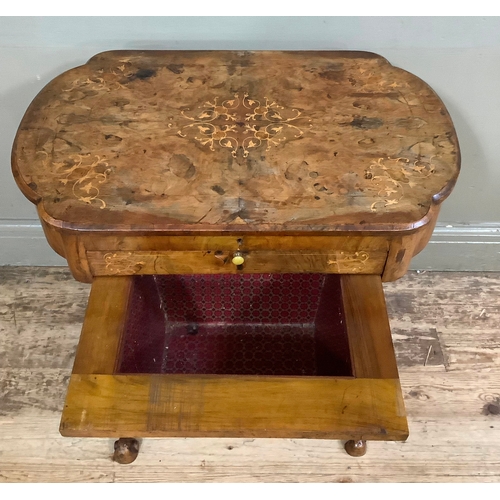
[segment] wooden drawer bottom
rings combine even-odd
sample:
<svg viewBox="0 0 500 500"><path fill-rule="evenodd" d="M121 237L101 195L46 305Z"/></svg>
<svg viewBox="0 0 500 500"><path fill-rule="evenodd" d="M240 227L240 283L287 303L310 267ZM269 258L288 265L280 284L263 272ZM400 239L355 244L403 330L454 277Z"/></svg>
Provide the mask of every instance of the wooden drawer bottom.
<svg viewBox="0 0 500 500"><path fill-rule="evenodd" d="M380 276L371 275L275 274L242 274L238 275L162 275L95 278L61 421L61 433L66 436L111 437L129 436L264 437L406 440L408 431Z"/></svg>

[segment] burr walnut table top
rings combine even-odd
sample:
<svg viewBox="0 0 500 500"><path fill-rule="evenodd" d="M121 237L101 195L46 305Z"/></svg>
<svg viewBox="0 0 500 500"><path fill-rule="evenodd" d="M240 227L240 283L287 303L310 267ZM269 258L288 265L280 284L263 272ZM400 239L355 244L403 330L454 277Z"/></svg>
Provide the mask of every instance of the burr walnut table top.
<svg viewBox="0 0 500 500"><path fill-rule="evenodd" d="M68 71L53 80L35 98L22 120L13 149L13 170L20 188L38 207L41 216L55 226L77 230L231 232L376 231L408 230L424 225L429 209L447 197L458 175L460 156L453 124L441 100L425 82L405 71L391 66L383 57L367 52L112 51L96 55L86 64Z"/></svg>

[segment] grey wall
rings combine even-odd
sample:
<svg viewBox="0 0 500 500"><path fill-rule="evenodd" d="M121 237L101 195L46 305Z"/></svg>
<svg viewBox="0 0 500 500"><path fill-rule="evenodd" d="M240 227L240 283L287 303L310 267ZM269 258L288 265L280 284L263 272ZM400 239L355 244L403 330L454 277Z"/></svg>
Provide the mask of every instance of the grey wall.
<svg viewBox="0 0 500 500"><path fill-rule="evenodd" d="M0 24L0 264L45 265L65 263L46 244L38 222L35 207L25 199L13 181L10 168L10 150L17 127L27 106L42 87L62 71L84 63L97 52L114 49L153 49L326 50L341 49L374 51L384 56L392 63L417 75L431 85L444 101L455 123L462 149L462 172L455 190L443 206L438 225L430 244L414 261L413 268L448 270L500 270L500 203L498 195L500 168L498 161L500 101L500 17L494 17L208 17L159 17L155 18L71 17L22 18L2 17Z"/></svg>

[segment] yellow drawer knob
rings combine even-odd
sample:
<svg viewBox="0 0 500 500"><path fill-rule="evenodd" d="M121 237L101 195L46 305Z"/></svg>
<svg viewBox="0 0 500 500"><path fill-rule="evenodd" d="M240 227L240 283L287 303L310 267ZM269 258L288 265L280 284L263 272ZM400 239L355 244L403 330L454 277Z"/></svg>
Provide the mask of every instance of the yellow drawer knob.
<svg viewBox="0 0 500 500"><path fill-rule="evenodd" d="M243 264L245 260L242 254L240 253L235 253L232 259L232 263L237 266L241 265Z"/></svg>

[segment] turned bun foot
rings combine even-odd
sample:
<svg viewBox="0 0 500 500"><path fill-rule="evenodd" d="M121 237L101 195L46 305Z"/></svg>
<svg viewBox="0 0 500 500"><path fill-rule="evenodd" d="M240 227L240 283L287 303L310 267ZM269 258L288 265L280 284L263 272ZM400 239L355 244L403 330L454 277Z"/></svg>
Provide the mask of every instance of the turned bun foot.
<svg viewBox="0 0 500 500"><path fill-rule="evenodd" d="M367 450L367 445L365 440L350 440L345 443L344 447L346 452L351 456L356 457L360 457L365 455Z"/></svg>
<svg viewBox="0 0 500 500"><path fill-rule="evenodd" d="M114 443L114 448L113 461L114 461L120 464L129 464L135 461L138 455L139 451L139 443L136 439L130 438L121 438Z"/></svg>

